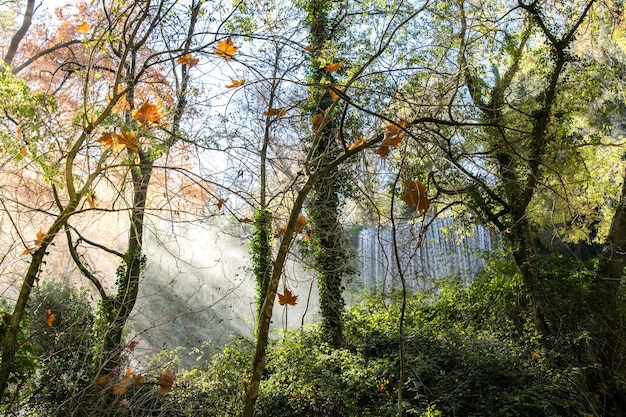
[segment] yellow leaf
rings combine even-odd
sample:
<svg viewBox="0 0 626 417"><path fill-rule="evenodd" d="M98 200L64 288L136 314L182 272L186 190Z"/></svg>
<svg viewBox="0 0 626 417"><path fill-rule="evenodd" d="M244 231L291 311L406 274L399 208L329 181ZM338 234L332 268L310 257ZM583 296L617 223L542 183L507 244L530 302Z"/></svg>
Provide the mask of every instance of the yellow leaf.
<svg viewBox="0 0 626 417"><path fill-rule="evenodd" d="M86 22L84 22L76 28L77 33L87 35L90 29L90 25Z"/></svg>
<svg viewBox="0 0 626 417"><path fill-rule="evenodd" d="M285 115L287 111L286 109L282 108L271 108L269 109L263 113L264 115L269 117L274 116L281 117Z"/></svg>
<svg viewBox="0 0 626 417"><path fill-rule="evenodd" d="M186 54L177 58L177 63L181 64L182 65L186 65L190 69L197 65L199 62L199 58L194 58L194 56L190 53Z"/></svg>
<svg viewBox="0 0 626 417"><path fill-rule="evenodd" d="M234 44L230 36L225 40L218 40L217 45L215 52L216 56L222 56L228 61L233 57L238 47L234 46Z"/></svg>
<svg viewBox="0 0 626 417"><path fill-rule="evenodd" d="M246 80L244 79L231 79L231 83L226 85L226 88L233 88L238 87L244 84Z"/></svg>
<svg viewBox="0 0 626 417"><path fill-rule="evenodd" d="M276 238L279 238L283 236L285 231L286 231L286 227L285 226L281 226L280 228L279 226L277 233L275 235Z"/></svg>
<svg viewBox="0 0 626 417"><path fill-rule="evenodd" d="M345 65L345 61L341 61L341 62L335 64L331 63L327 65L326 65L325 69L328 74L330 74L336 71Z"/></svg>
<svg viewBox="0 0 626 417"><path fill-rule="evenodd" d="M542 357L541 356L538 352L533 351L532 353L533 359L538 360Z"/></svg>

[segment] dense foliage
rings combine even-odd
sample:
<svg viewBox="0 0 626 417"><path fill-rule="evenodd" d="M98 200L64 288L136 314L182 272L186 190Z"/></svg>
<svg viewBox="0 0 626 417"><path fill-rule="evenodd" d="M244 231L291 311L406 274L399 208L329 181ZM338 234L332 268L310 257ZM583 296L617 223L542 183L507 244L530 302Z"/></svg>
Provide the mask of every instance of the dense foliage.
<svg viewBox="0 0 626 417"><path fill-rule="evenodd" d="M406 380L402 388L406 416L558 416L595 415L598 395L585 387L584 373L594 371L581 366L581 359L590 341L586 329L566 329L547 344L534 329L528 314L529 300L521 294L522 281L511 260L503 259L491 263L477 279L467 286L454 282L445 283L436 289L412 294L408 299L405 330ZM338 350L324 342L321 326L317 325L279 335L272 341L267 360L267 374L262 383L258 406L259 416L357 416L396 416L396 396L399 368L398 345L398 320L401 303L398 293L386 297L365 295L362 301L350 307L345 316L345 345ZM190 416L199 412L217 416L235 415L240 409L242 388L253 347L246 339L232 342L205 364L181 376L180 384L171 397L172 414ZM574 292L584 297L589 279L571 267L571 261L559 257L546 263L560 283L560 307L572 314L584 314L578 303L568 302ZM624 379L616 374L607 389L623 387ZM619 409L613 409L610 415L619 415Z"/></svg>

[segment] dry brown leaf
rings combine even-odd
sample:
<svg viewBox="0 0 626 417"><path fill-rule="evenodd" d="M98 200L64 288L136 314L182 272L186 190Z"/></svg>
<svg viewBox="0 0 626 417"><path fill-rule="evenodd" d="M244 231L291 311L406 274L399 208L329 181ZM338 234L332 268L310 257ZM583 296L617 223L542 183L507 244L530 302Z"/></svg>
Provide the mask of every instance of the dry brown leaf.
<svg viewBox="0 0 626 417"><path fill-rule="evenodd" d="M223 206L228 200L228 198L224 199L223 198L219 198L217 203L216 204L218 210L221 210Z"/></svg>
<svg viewBox="0 0 626 417"><path fill-rule="evenodd" d="M122 395L126 393L131 386L135 383L134 379L130 378L125 378L120 381L116 383L112 386L113 393L116 395Z"/></svg>
<svg viewBox="0 0 626 417"><path fill-rule="evenodd" d="M312 123L312 129L315 131L319 130L323 122L324 118L324 114L322 113L318 113L309 118Z"/></svg>
<svg viewBox="0 0 626 417"><path fill-rule="evenodd" d="M171 390L171 388L175 380L175 374L172 370L168 370L163 374L159 375L156 379L156 384L160 386L157 389L157 393L164 394Z"/></svg>
<svg viewBox="0 0 626 417"><path fill-rule="evenodd" d="M280 117L284 116L287 112L287 110L283 108L271 108L266 111L263 114L268 117L275 116Z"/></svg>
<svg viewBox="0 0 626 417"><path fill-rule="evenodd" d="M290 290L285 287L284 288L284 293L282 294L278 293L279 303L281 305L288 305L295 306L297 303L298 296L293 294Z"/></svg>
<svg viewBox="0 0 626 417"><path fill-rule="evenodd" d="M390 147L399 147L402 145L402 141L404 134L404 130L407 125L407 121L402 119L403 120L398 120L395 124L391 124L387 127L385 131L383 140L381 144L375 153L379 155L384 158L388 156L390 152Z"/></svg>
<svg viewBox="0 0 626 417"><path fill-rule="evenodd" d="M410 207L418 211L422 211L427 210L430 204L430 200L426 197L426 187L423 183L418 180L412 181L406 181L404 184L405 189L404 193L402 197L402 201Z"/></svg>
<svg viewBox="0 0 626 417"><path fill-rule="evenodd" d="M182 65L186 65L190 69L197 65L199 62L199 58L196 58L190 53L184 55L177 58L177 63L181 64Z"/></svg>

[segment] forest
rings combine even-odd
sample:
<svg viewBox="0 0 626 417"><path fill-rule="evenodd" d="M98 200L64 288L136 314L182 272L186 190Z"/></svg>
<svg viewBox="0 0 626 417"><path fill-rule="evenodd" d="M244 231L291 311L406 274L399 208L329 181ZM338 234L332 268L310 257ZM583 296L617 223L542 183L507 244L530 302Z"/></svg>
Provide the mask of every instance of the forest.
<svg viewBox="0 0 626 417"><path fill-rule="evenodd" d="M626 300L623 288L626 248L626 6L621 0L193 0L1 0L0 15L0 414L8 416L240 416L244 417L455 416L554 416L609 417L626 415ZM364 239L377 255L365 252Z"/></svg>

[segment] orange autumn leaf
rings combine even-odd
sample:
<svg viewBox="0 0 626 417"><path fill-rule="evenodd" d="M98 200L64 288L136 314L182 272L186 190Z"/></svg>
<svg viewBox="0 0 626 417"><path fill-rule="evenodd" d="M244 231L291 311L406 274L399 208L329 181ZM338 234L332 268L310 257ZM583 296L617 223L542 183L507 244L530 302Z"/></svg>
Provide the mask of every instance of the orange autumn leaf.
<svg viewBox="0 0 626 417"><path fill-rule="evenodd" d="M36 235L36 239L34 239L34 247L28 247L19 255L21 256L35 253L39 248L47 235L43 232L41 228L40 228Z"/></svg>
<svg viewBox="0 0 626 417"><path fill-rule="evenodd" d="M53 323L56 318L56 314L53 314L50 309L47 309L46 312L46 324L48 327L52 327Z"/></svg>
<svg viewBox="0 0 626 417"><path fill-rule="evenodd" d="M243 85L246 81L245 79L231 79L231 83L226 85L226 88L233 88L238 87Z"/></svg>
<svg viewBox="0 0 626 417"><path fill-rule="evenodd" d="M81 25L77 26L76 31L77 33L82 34L88 34L89 30L90 30L90 26L87 22L83 22Z"/></svg>
<svg viewBox="0 0 626 417"><path fill-rule="evenodd" d="M128 132L128 133L122 129L121 131L121 135L116 135L117 146L125 147L133 153L138 154L138 149L139 141L134 131Z"/></svg>
<svg viewBox="0 0 626 417"><path fill-rule="evenodd" d="M135 381L132 379L122 379L122 380L116 383L112 386L113 393L116 395L121 395L125 394L128 390L134 383Z"/></svg>
<svg viewBox="0 0 626 417"><path fill-rule="evenodd" d="M375 153L379 155L384 158L388 156L391 147L400 147L402 144L402 140L404 136L404 130L407 125L407 120L398 120L395 124L391 124L387 127L385 131L383 140L381 144Z"/></svg>
<svg viewBox="0 0 626 417"><path fill-rule="evenodd" d="M28 247L28 248L24 250L24 251L20 253L20 256L22 256L30 254L34 254L38 249L37 247Z"/></svg>
<svg viewBox="0 0 626 417"><path fill-rule="evenodd" d="M298 296L293 294L290 290L285 287L284 288L284 293L282 294L278 293L279 303L281 305L288 305L295 306L297 303Z"/></svg>
<svg viewBox="0 0 626 417"><path fill-rule="evenodd" d="M28 156L27 155L27 148L24 146L23 145L20 149L20 154L24 157Z"/></svg>
<svg viewBox="0 0 626 417"><path fill-rule="evenodd" d="M280 117L284 116L287 112L287 110L283 108L270 108L262 114L268 117L275 116Z"/></svg>
<svg viewBox="0 0 626 417"><path fill-rule="evenodd" d="M296 227L295 229L297 234L302 233L304 227L308 222L305 216L301 215L299 215L297 219Z"/></svg>
<svg viewBox="0 0 626 417"><path fill-rule="evenodd" d="M96 381L97 385L102 385L108 382L115 377L119 370L119 366L116 366L116 367L106 374L99 377Z"/></svg>
<svg viewBox="0 0 626 417"><path fill-rule="evenodd" d="M96 141L100 143L105 147L108 148L112 147L115 141L114 137L114 133L110 132L104 132Z"/></svg>
<svg viewBox="0 0 626 417"><path fill-rule="evenodd" d="M336 71L345 65L345 61L340 61L340 62L335 64L333 63L326 65L325 69L328 74L330 74Z"/></svg>
<svg viewBox="0 0 626 417"><path fill-rule="evenodd" d="M222 56L228 61L233 57L238 47L235 46L230 36L225 40L217 40L217 47L214 53L218 56Z"/></svg>
<svg viewBox="0 0 626 417"><path fill-rule="evenodd" d="M130 110L130 105L127 100L126 97L126 92L119 97L117 101L113 107L113 111L117 113L123 113L128 110ZM120 94L124 89L122 86L118 85L117 89L117 93Z"/></svg>
<svg viewBox="0 0 626 417"><path fill-rule="evenodd" d="M182 65L186 65L190 69L197 65L199 62L199 58L196 58L190 53L184 55L177 58L177 63Z"/></svg>
<svg viewBox="0 0 626 417"><path fill-rule="evenodd" d="M305 53L310 51L314 48L313 47L312 45L306 45L308 46L304 47L302 51Z"/></svg>
<svg viewBox="0 0 626 417"><path fill-rule="evenodd" d="M276 238L279 238L283 236L286 229L286 227L284 226L280 226L276 234L275 235Z"/></svg>
<svg viewBox="0 0 626 417"><path fill-rule="evenodd" d="M247 218L243 218L239 219L240 222L245 223L251 224L254 223L254 220L246 217Z"/></svg>
<svg viewBox="0 0 626 417"><path fill-rule="evenodd" d="M117 134L113 132L107 132L103 133L97 141L107 148L111 148L115 152L121 152L124 148L128 148L131 152L136 153L138 152L138 147L139 141L134 131L127 132L122 129L121 134Z"/></svg>
<svg viewBox="0 0 626 417"><path fill-rule="evenodd" d="M366 137L364 137L358 141L354 144L349 147L348 150L350 151L355 149L363 145L366 141Z"/></svg>
<svg viewBox="0 0 626 417"><path fill-rule="evenodd" d="M337 91L341 92L344 88L341 86L337 85L333 85L329 90L329 92L333 100L335 100L339 99L340 96Z"/></svg>
<svg viewBox="0 0 626 417"><path fill-rule="evenodd" d="M158 393L163 394L167 393L171 388L175 380L175 374L172 370L168 370L163 374L159 375L156 379L156 383L160 387L156 389Z"/></svg>
<svg viewBox="0 0 626 417"><path fill-rule="evenodd" d="M45 232L43 232L41 228L40 228L36 235L36 239L34 240L34 244L37 246L41 246L44 240L47 235Z"/></svg>
<svg viewBox="0 0 626 417"><path fill-rule="evenodd" d="M304 243L308 243L309 242L311 238L313 233L312 229L308 229L306 234L303 240Z"/></svg>
<svg viewBox="0 0 626 417"><path fill-rule="evenodd" d="M315 131L319 130L323 122L324 118L324 114L322 113L318 113L309 118L312 123L312 129Z"/></svg>
<svg viewBox="0 0 626 417"><path fill-rule="evenodd" d="M405 189L404 193L402 197L402 201L410 207L418 211L422 211L427 210L430 204L430 200L426 197L426 187L423 183L418 180L412 181L406 181L404 184Z"/></svg>
<svg viewBox="0 0 626 417"><path fill-rule="evenodd" d="M96 198L95 193L91 193L86 197L86 201L92 210L96 208Z"/></svg>
<svg viewBox="0 0 626 417"><path fill-rule="evenodd" d="M132 118L145 128L149 124L158 122L163 116L161 112L161 106L153 104L146 100L139 108L132 111Z"/></svg>

